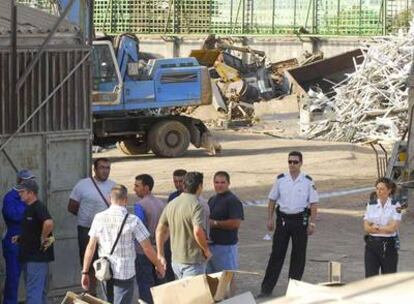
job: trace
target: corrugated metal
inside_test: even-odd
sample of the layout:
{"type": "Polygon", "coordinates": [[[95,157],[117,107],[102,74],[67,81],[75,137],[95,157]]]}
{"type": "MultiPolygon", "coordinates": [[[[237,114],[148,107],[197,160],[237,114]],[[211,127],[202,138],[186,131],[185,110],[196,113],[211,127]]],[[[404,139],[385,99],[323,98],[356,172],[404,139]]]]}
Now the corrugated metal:
{"type": "MultiPolygon", "coordinates": [[[[24,84],[18,92],[16,100],[10,100],[10,89],[11,83],[10,74],[10,53],[6,50],[0,48],[0,62],[1,66],[0,73],[0,135],[12,134],[33,112],[76,66],[82,60],[89,50],[80,48],[54,49],[49,49],[45,51],[36,65],[27,78],[24,84]]],[[[79,67],[73,75],[63,85],[25,127],[21,133],[27,133],[90,129],[90,87],[91,89],[89,66],[88,60],[79,67]]],[[[35,50],[19,50],[17,59],[18,75],[22,74],[25,67],[35,55],[35,50]]]]}
{"type": "MultiPolygon", "coordinates": [[[[46,13],[38,9],[32,8],[21,4],[17,4],[17,30],[19,34],[42,33],[49,33],[58,19],[58,17],[46,13]]],[[[10,35],[11,22],[10,21],[10,0],[0,0],[0,37],[5,35],[6,36],[10,35]]],[[[80,30],[75,25],[65,20],[64,20],[58,28],[57,32],[62,33],[76,33],[80,30]]]]}

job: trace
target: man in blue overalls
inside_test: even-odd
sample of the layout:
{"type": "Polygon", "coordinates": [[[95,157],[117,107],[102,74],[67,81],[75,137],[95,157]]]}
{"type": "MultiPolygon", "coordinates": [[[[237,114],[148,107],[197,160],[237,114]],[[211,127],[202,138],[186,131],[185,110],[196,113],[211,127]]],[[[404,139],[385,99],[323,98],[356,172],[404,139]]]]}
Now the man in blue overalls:
{"type": "MultiPolygon", "coordinates": [[[[21,199],[17,191],[13,188],[4,196],[2,212],[5,223],[7,227],[7,232],[2,242],[3,254],[6,264],[6,277],[4,289],[4,297],[3,304],[18,304],[18,290],[20,273],[19,254],[19,246],[11,241],[13,237],[21,234],[21,224],[26,205],[21,199]]],[[[35,177],[32,172],[26,169],[23,169],[17,173],[17,183],[19,184],[24,180],[32,179],[35,177]]]]}

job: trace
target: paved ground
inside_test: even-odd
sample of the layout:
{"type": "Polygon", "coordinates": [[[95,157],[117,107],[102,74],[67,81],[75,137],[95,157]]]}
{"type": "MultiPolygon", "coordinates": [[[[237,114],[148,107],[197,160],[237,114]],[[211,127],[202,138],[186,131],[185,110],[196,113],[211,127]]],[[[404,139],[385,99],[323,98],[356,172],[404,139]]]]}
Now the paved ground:
{"type": "MultiPolygon", "coordinates": [[[[356,196],[349,196],[323,200],[320,204],[319,220],[317,222],[317,230],[310,239],[308,249],[307,262],[303,280],[312,283],[326,282],[328,278],[328,261],[337,261],[342,263],[342,278],[345,283],[363,279],[364,275],[363,252],[364,248],[362,226],[362,217],[365,206],[366,194],[356,196]]],[[[251,291],[256,295],[259,291],[260,285],[270,252],[271,242],[262,240],[265,233],[264,222],[266,215],[266,208],[260,207],[250,207],[245,209],[246,215],[246,220],[240,231],[240,259],[241,269],[246,271],[259,272],[261,276],[249,275],[239,275],[238,282],[241,291],[251,291]]],[[[399,267],[399,271],[414,271],[414,263],[413,259],[414,245],[412,241],[414,234],[413,230],[414,218],[411,214],[406,214],[403,218],[403,222],[401,226],[401,245],[399,267]]],[[[278,283],[273,293],[275,297],[284,295],[288,282],[288,273],[289,257],[287,257],[278,283]]]]}
{"type": "MultiPolygon", "coordinates": [[[[301,139],[280,139],[266,135],[252,134],[248,130],[236,132],[232,131],[218,131],[214,133],[223,144],[223,154],[213,157],[207,156],[203,150],[192,149],[184,157],[175,159],[158,159],[151,155],[132,157],[124,157],[116,150],[100,153],[94,156],[109,156],[113,162],[111,177],[118,182],[125,184],[132,190],[134,176],[141,173],[148,173],[154,176],[156,182],[154,193],[164,199],[172,189],[171,174],[174,169],[181,168],[200,171],[205,174],[205,198],[212,194],[212,176],[216,170],[227,170],[231,175],[232,190],[243,200],[258,200],[265,199],[276,175],[287,169],[287,153],[292,150],[304,151],[304,164],[303,169],[313,177],[320,192],[329,192],[338,190],[371,186],[376,178],[375,156],[369,148],[350,144],[300,140],[301,139]]],[[[320,205],[320,213],[315,235],[311,237],[308,250],[308,260],[303,280],[312,283],[327,281],[327,262],[331,260],[343,263],[343,281],[348,282],[363,278],[363,263],[362,216],[368,194],[355,195],[323,199],[320,205]]],[[[240,230],[240,260],[241,270],[260,273],[259,275],[245,274],[239,275],[237,280],[240,292],[249,291],[257,294],[270,251],[271,242],[262,240],[266,232],[265,226],[266,208],[258,206],[245,207],[246,218],[240,230]]],[[[414,270],[414,263],[412,258],[414,252],[413,229],[414,217],[409,214],[404,219],[401,230],[400,270],[414,270]]],[[[287,266],[282,272],[279,282],[274,292],[274,296],[280,296],[284,294],[287,284],[287,266]]],[[[134,202],[135,198],[131,193],[130,202],[134,202]]]]}

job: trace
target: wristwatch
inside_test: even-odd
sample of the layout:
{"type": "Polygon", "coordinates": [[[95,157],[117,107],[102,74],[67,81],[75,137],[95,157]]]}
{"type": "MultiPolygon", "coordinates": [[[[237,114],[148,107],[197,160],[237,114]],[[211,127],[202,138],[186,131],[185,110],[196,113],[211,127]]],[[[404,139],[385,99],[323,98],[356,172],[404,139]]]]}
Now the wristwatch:
{"type": "Polygon", "coordinates": [[[86,272],[82,271],[82,275],[88,275],[89,273],[90,272],[86,272]]]}

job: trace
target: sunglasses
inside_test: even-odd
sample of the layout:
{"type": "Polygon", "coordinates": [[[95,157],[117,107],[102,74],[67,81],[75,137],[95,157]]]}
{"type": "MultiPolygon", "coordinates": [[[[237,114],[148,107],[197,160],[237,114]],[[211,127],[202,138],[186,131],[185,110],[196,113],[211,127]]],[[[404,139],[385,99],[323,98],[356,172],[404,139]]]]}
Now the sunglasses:
{"type": "Polygon", "coordinates": [[[295,164],[296,165],[300,163],[300,161],[296,160],[288,160],[288,164],[295,164]]]}

